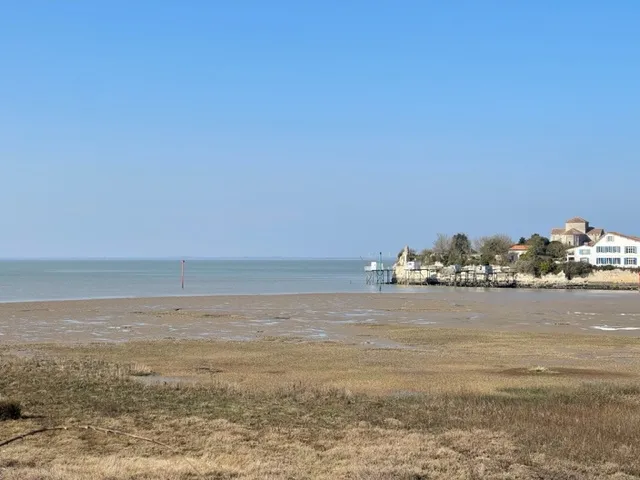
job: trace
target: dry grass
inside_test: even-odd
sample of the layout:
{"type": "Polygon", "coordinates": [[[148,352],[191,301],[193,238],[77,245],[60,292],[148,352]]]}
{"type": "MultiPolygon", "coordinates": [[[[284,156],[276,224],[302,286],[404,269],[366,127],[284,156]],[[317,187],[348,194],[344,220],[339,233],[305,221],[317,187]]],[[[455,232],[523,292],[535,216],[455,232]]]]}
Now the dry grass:
{"type": "MultiPolygon", "coordinates": [[[[416,350],[369,350],[347,345],[274,342],[156,342],[70,347],[33,347],[33,358],[0,357],[0,393],[20,400],[27,415],[43,417],[4,422],[0,439],[40,426],[93,424],[145,436],[174,446],[210,478],[385,478],[522,479],[547,478],[633,478],[640,475],[640,386],[636,374],[639,362],[637,339],[556,336],[403,328],[386,329],[387,337],[417,346],[416,350]],[[152,385],[130,376],[130,365],[141,364],[165,381],[152,385]]],[[[192,470],[160,446],[88,432],[64,432],[25,440],[0,449],[0,477],[4,479],[160,478],[175,479],[197,478],[192,470]]]]}
{"type": "Polygon", "coordinates": [[[141,377],[155,375],[151,367],[141,363],[136,362],[128,366],[128,374],[131,376],[137,376],[141,377]]]}

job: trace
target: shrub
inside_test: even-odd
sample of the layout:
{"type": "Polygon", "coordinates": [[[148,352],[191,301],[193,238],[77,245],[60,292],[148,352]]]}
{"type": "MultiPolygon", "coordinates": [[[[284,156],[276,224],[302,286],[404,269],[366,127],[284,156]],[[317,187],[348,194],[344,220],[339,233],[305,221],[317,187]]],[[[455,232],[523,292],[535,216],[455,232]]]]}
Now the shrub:
{"type": "Polygon", "coordinates": [[[544,260],[539,263],[538,270],[540,275],[542,275],[553,274],[558,273],[558,266],[553,260],[547,259],[549,260],[544,260]]]}
{"type": "Polygon", "coordinates": [[[16,420],[21,418],[21,407],[19,403],[15,401],[9,400],[0,400],[0,421],[12,420],[16,420]]]}
{"type": "Polygon", "coordinates": [[[593,267],[591,264],[582,262],[568,262],[564,264],[563,269],[566,279],[570,280],[576,276],[585,277],[592,273],[593,267]]]}
{"type": "Polygon", "coordinates": [[[616,269],[616,266],[612,265],[606,265],[598,267],[599,270],[604,271],[612,271],[616,269]]]}

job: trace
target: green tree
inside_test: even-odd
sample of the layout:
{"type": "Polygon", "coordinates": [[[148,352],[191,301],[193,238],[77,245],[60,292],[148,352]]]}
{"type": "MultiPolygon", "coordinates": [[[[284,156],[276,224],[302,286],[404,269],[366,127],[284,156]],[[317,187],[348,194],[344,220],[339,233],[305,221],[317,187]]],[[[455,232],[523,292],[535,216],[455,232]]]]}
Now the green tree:
{"type": "Polygon", "coordinates": [[[447,265],[466,265],[472,251],[471,244],[467,235],[463,233],[458,233],[452,237],[450,247],[447,256],[447,265]]]}
{"type": "Polygon", "coordinates": [[[593,271],[593,267],[591,264],[582,262],[568,262],[563,265],[563,270],[567,279],[570,280],[574,277],[578,276],[582,277],[586,277],[593,271]]]}
{"type": "Polygon", "coordinates": [[[546,247],[546,254],[555,259],[564,261],[566,257],[566,253],[567,247],[563,243],[556,241],[551,241],[546,247]]]}
{"type": "Polygon", "coordinates": [[[520,237],[519,242],[518,240],[518,245],[524,245],[526,244],[526,240],[525,237],[520,237]]]}
{"type": "Polygon", "coordinates": [[[559,268],[550,252],[556,253],[557,248],[556,244],[549,248],[550,243],[549,239],[538,234],[534,234],[528,239],[526,243],[529,247],[528,251],[522,255],[516,267],[519,272],[531,274],[537,277],[548,274],[557,273],[559,268]]]}
{"type": "Polygon", "coordinates": [[[524,254],[531,257],[542,256],[546,255],[546,249],[549,242],[548,238],[540,236],[539,234],[533,234],[526,243],[529,247],[528,253],[524,254]]]}

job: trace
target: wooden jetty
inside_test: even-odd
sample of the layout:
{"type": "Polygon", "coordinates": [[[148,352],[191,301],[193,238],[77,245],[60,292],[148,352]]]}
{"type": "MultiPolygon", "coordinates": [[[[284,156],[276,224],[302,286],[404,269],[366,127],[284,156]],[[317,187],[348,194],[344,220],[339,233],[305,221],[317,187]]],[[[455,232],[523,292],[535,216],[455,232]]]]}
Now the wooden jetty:
{"type": "Polygon", "coordinates": [[[491,271],[487,272],[479,271],[474,268],[448,272],[442,268],[434,267],[423,267],[404,271],[405,275],[403,279],[399,279],[397,283],[403,283],[407,285],[436,285],[449,286],[472,287],[513,288],[517,287],[516,272],[497,272],[491,271]]]}
{"type": "Polygon", "coordinates": [[[395,283],[394,278],[394,267],[385,266],[382,260],[382,254],[380,251],[378,261],[373,261],[368,265],[364,267],[366,284],[369,285],[379,285],[395,283]]]}
{"type": "Polygon", "coordinates": [[[386,267],[382,264],[376,265],[377,262],[372,262],[371,266],[365,266],[365,279],[367,285],[375,285],[390,284],[394,283],[394,268],[386,267]]]}

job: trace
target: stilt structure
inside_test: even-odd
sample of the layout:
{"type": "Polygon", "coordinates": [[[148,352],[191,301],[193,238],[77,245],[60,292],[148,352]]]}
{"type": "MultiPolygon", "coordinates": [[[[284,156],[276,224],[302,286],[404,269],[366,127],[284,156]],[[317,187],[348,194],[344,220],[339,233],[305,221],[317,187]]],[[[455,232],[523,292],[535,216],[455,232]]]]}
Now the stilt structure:
{"type": "Polygon", "coordinates": [[[378,261],[374,261],[369,265],[364,267],[366,284],[369,285],[380,285],[393,283],[393,275],[394,271],[392,267],[385,267],[382,261],[382,252],[379,253],[378,261]]]}

